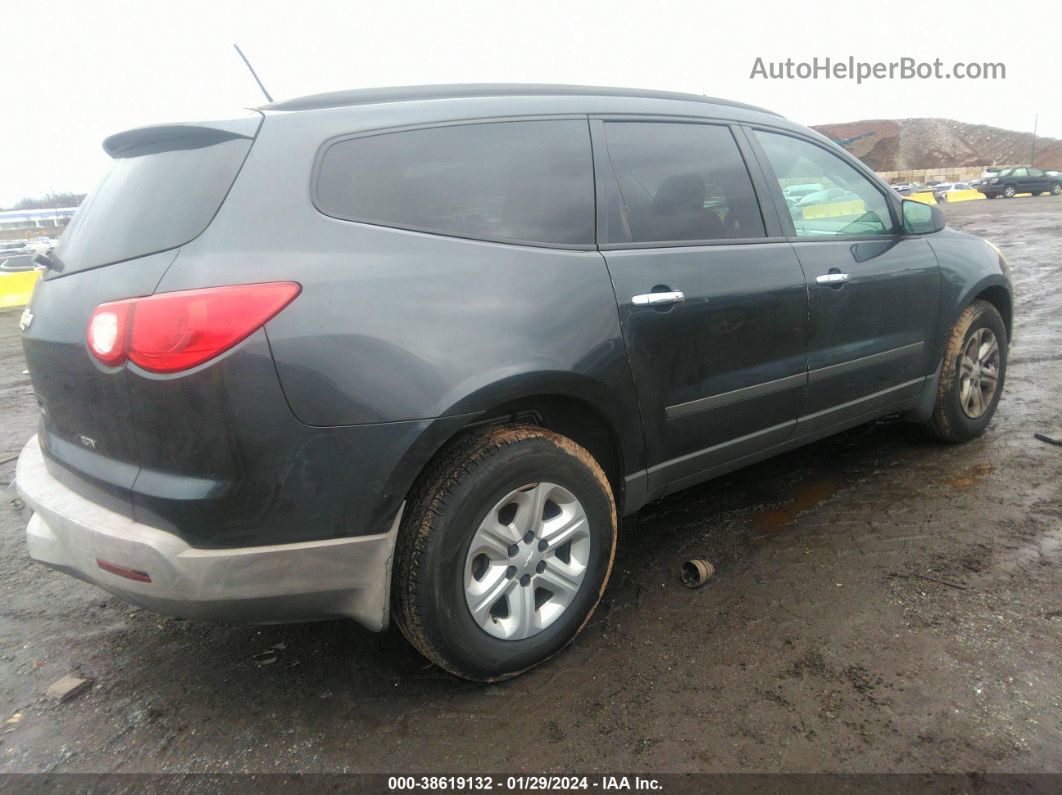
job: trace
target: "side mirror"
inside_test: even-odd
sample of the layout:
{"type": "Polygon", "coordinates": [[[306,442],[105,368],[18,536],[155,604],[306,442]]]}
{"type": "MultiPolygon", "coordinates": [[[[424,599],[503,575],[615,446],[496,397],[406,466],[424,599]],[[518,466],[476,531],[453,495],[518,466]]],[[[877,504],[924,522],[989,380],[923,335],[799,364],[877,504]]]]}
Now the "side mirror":
{"type": "Polygon", "coordinates": [[[905,199],[902,202],[903,229],[909,234],[928,234],[940,231],[945,227],[945,219],[943,213],[938,206],[930,205],[915,200],[905,199]]]}

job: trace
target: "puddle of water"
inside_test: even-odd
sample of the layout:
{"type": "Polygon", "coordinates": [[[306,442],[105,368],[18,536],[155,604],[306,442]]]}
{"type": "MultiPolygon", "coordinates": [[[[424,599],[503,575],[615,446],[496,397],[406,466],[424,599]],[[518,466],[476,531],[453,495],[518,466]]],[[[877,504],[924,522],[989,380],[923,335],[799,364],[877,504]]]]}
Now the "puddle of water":
{"type": "Polygon", "coordinates": [[[825,479],[798,487],[791,500],[782,507],[753,513],[750,518],[753,529],[763,533],[779,532],[794,521],[798,515],[817,506],[834,495],[838,488],[836,482],[830,479],[825,479]]]}
{"type": "Polygon", "coordinates": [[[989,474],[994,471],[994,467],[986,464],[981,464],[969,468],[960,473],[957,477],[944,480],[944,483],[955,488],[970,488],[989,474]]]}

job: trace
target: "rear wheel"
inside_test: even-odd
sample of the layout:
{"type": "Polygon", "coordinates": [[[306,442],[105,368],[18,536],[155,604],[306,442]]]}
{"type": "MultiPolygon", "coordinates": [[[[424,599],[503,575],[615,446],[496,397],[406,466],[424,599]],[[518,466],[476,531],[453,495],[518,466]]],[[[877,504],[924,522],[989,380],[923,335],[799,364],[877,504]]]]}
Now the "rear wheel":
{"type": "Polygon", "coordinates": [[[954,326],[945,350],[935,407],[928,424],[929,431],[939,439],[950,442],[962,442],[976,438],[983,434],[996,410],[1004,384],[1007,359],[1007,342],[1006,329],[998,312],[990,303],[978,300],[965,309],[954,326]]]}
{"type": "Polygon", "coordinates": [[[532,426],[505,426],[465,436],[452,444],[424,474],[408,500],[396,552],[393,614],[402,632],[421,653],[449,672],[475,681],[494,681],[511,677],[551,657],[566,646],[584,626],[599,601],[611,569],[615,549],[617,520],[611,488],[602,470],[589,453],[566,437],[532,426]]]}

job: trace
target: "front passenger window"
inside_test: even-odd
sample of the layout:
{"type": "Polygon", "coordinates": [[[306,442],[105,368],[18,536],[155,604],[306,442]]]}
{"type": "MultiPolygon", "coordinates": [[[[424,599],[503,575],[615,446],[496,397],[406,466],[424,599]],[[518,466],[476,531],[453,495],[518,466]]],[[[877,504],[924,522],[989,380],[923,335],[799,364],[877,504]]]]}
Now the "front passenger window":
{"type": "Polygon", "coordinates": [[[894,228],[887,201],[877,186],[849,164],[824,148],[791,136],[756,130],[756,137],[765,151],[785,200],[798,237],[886,235],[894,233],[894,228]]]}

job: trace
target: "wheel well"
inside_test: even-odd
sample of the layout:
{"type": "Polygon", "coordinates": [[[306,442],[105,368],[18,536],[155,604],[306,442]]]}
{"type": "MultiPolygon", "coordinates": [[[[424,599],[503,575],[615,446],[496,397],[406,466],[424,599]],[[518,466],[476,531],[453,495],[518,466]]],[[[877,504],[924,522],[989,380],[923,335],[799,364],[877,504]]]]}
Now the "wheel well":
{"type": "Polygon", "coordinates": [[[983,300],[993,305],[997,310],[1003,320],[1007,333],[1008,340],[1012,339],[1012,323],[1013,319],[1011,301],[1010,295],[1004,287],[1000,286],[993,286],[984,290],[975,297],[975,300],[983,300]]]}
{"type": "Polygon", "coordinates": [[[541,426],[567,437],[586,449],[602,467],[611,485],[618,510],[622,512],[624,474],[622,451],[617,437],[611,425],[603,415],[588,403],[579,399],[557,395],[540,395],[520,399],[495,407],[463,428],[460,433],[490,425],[515,423],[541,426]]]}

